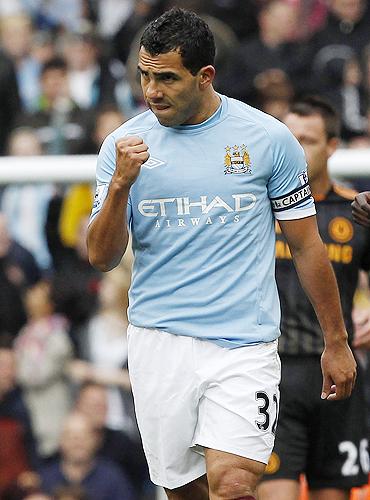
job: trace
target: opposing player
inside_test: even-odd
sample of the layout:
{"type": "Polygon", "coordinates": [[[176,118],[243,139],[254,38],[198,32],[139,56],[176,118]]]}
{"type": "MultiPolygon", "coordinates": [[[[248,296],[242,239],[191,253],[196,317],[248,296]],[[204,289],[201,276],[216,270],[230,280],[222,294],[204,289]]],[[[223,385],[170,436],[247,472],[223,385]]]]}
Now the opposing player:
{"type": "Polygon", "coordinates": [[[298,143],[282,123],[244,104],[216,93],[213,87],[215,46],[213,37],[206,23],[193,13],[174,8],[149,24],[142,36],[138,65],[144,97],[150,109],[125,123],[106,139],[99,155],[97,173],[97,191],[88,238],[90,262],[105,272],[118,264],[126,248],[130,230],[135,255],[129,307],[129,366],[139,426],[153,482],[165,488],[169,499],[256,499],[256,484],[264,470],[272,449],[278,411],[280,366],[277,350],[280,317],[275,275],[274,220],[278,218],[292,249],[303,284],[315,307],[324,330],[326,345],[323,355],[324,399],[341,399],[350,395],[355,379],[355,361],[348,346],[335,279],[324,247],[317,233],[314,204],[309,189],[303,152],[298,143]]]}
{"type": "MultiPolygon", "coordinates": [[[[349,498],[349,491],[352,487],[366,484],[369,463],[366,421],[366,407],[361,368],[353,393],[348,400],[329,403],[320,399],[317,395],[321,385],[320,357],[323,347],[323,340],[320,325],[299,281],[286,240],[279,230],[276,245],[277,267],[277,281],[282,308],[281,336],[279,340],[279,349],[282,365],[280,414],[273,455],[260,489],[260,500],[299,500],[299,475],[305,472],[310,490],[310,498],[314,500],[344,500],[349,498]]],[[[370,232],[353,224],[351,218],[351,203],[355,195],[354,191],[339,186],[329,177],[327,161],[338,145],[339,119],[330,105],[316,97],[309,97],[292,106],[285,122],[304,148],[308,164],[309,181],[316,205],[319,230],[333,265],[339,287],[344,318],[351,341],[353,336],[351,313],[360,269],[368,270],[370,266],[370,232]]]]}

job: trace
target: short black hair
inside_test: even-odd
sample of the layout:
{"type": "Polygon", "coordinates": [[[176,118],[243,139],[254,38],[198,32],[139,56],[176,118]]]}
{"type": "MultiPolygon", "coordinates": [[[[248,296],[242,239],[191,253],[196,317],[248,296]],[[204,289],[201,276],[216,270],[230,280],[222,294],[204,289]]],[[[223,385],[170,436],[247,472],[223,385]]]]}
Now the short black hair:
{"type": "Polygon", "coordinates": [[[144,31],[139,44],[150,54],[154,56],[165,53],[178,50],[182,58],[183,65],[194,75],[204,66],[210,65],[214,65],[216,49],[213,35],[207,23],[192,11],[174,7],[163,14],[148,25],[144,31]]]}
{"type": "Polygon", "coordinates": [[[61,57],[53,57],[53,58],[49,60],[42,65],[41,71],[41,75],[44,75],[46,71],[53,70],[60,70],[66,72],[67,70],[67,64],[65,60],[61,57]]]}
{"type": "Polygon", "coordinates": [[[303,97],[303,98],[292,103],[288,112],[302,116],[309,116],[318,115],[323,119],[326,133],[328,139],[340,136],[341,125],[339,116],[332,105],[326,100],[319,96],[313,95],[303,97]]]}
{"type": "Polygon", "coordinates": [[[9,333],[9,332],[1,330],[0,333],[0,349],[3,350],[13,350],[14,344],[14,336],[9,333]]]}

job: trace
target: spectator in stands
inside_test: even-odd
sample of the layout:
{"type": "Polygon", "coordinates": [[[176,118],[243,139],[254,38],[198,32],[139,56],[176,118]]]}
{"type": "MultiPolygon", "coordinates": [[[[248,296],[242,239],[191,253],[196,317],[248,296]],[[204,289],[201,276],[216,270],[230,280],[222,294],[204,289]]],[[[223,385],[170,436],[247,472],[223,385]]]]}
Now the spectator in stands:
{"type": "Polygon", "coordinates": [[[259,34],[251,39],[242,43],[234,58],[232,72],[228,79],[228,86],[225,90],[232,96],[249,103],[257,104],[256,89],[256,77],[260,78],[267,70],[278,69],[285,73],[286,78],[294,83],[296,90],[301,91],[306,81],[306,63],[303,52],[304,47],[293,40],[297,28],[298,8],[296,4],[283,0],[272,0],[263,4],[258,15],[259,34]]]}
{"type": "Polygon", "coordinates": [[[86,382],[81,387],[76,399],[76,410],[84,414],[91,422],[93,426],[100,436],[100,444],[97,455],[110,460],[117,464],[129,478],[135,489],[136,494],[135,499],[145,498],[150,489],[153,494],[153,485],[150,483],[148,470],[140,438],[134,441],[126,432],[112,429],[107,426],[108,401],[108,391],[105,385],[94,382],[86,382]]]}
{"type": "Polygon", "coordinates": [[[17,386],[16,379],[17,375],[16,370],[16,361],[11,339],[4,334],[0,334],[0,444],[0,498],[4,489],[15,482],[20,473],[28,470],[37,468],[39,463],[30,418],[23,396],[21,389],[17,386]]]}
{"type": "Polygon", "coordinates": [[[73,348],[68,333],[68,328],[65,318],[54,313],[54,304],[52,303],[50,282],[40,281],[25,292],[25,303],[28,319],[26,324],[22,329],[15,343],[18,371],[18,380],[24,392],[25,399],[31,414],[33,427],[38,444],[38,451],[40,456],[45,459],[54,454],[58,447],[60,431],[64,420],[71,407],[71,388],[67,378],[66,369],[72,357],[73,348]]]}
{"type": "Polygon", "coordinates": [[[337,59],[340,57],[346,59],[346,53],[349,47],[360,57],[365,46],[369,44],[369,31],[370,11],[368,2],[365,0],[329,0],[328,5],[328,14],[326,22],[322,29],[316,33],[311,42],[312,47],[314,54],[314,69],[319,70],[332,59],[337,59]]]}
{"type": "MultiPolygon", "coordinates": [[[[75,246],[77,241],[81,220],[89,216],[93,202],[94,192],[93,186],[89,183],[75,184],[68,188],[61,202],[59,220],[58,224],[61,242],[64,246],[69,247],[75,246]]],[[[125,117],[115,105],[105,105],[97,111],[94,130],[92,135],[91,148],[91,153],[96,154],[107,135],[119,126],[125,121],[125,117]]]]}
{"type": "Polygon", "coordinates": [[[310,36],[317,31],[322,28],[325,23],[327,14],[327,4],[326,0],[307,0],[303,1],[299,1],[299,18],[297,35],[298,39],[303,40],[307,40],[310,36]]]}
{"type": "MultiPolygon", "coordinates": [[[[41,492],[39,493],[33,493],[22,498],[22,500],[52,500],[50,496],[41,492]]],[[[72,497],[69,499],[66,498],[62,500],[74,500],[72,497]]],[[[55,500],[54,498],[53,500],[55,500]]]]}
{"type": "Polygon", "coordinates": [[[7,217],[4,212],[0,212],[0,258],[4,266],[4,269],[10,280],[12,282],[21,289],[35,283],[40,279],[41,273],[39,268],[32,254],[14,239],[9,230],[9,226],[7,217]]]}
{"type": "Polygon", "coordinates": [[[343,83],[340,89],[341,101],[337,107],[342,116],[342,137],[346,139],[366,134],[367,130],[367,125],[366,108],[368,95],[364,92],[363,79],[359,60],[355,56],[345,61],[343,69],[343,83]]]}
{"type": "Polygon", "coordinates": [[[9,233],[6,216],[0,212],[0,319],[1,329],[15,336],[26,321],[26,317],[22,301],[22,293],[25,288],[39,279],[40,273],[32,254],[12,239],[9,233]]]}
{"type": "Polygon", "coordinates": [[[367,0],[329,0],[328,5],[328,15],[326,24],[312,38],[309,42],[309,46],[311,62],[311,85],[315,92],[325,96],[338,109],[347,115],[354,115],[357,121],[367,111],[361,108],[362,103],[358,103],[359,97],[353,91],[354,87],[359,87],[359,79],[362,79],[358,68],[365,54],[365,48],[370,42],[369,28],[370,22],[370,8],[367,0]],[[339,95],[347,90],[342,103],[339,95]],[[344,110],[347,103],[348,111],[344,110]]]}
{"type": "Polygon", "coordinates": [[[53,59],[57,55],[54,37],[49,31],[40,31],[35,32],[32,38],[31,55],[40,63],[40,67],[49,61],[53,59]]]}
{"type": "Polygon", "coordinates": [[[338,44],[334,46],[324,48],[320,53],[324,56],[321,59],[315,58],[312,71],[312,82],[315,87],[315,91],[328,100],[338,111],[341,117],[341,136],[343,140],[347,141],[367,133],[367,126],[366,108],[369,95],[366,85],[365,65],[362,69],[360,62],[360,56],[356,54],[356,50],[348,46],[338,44]]]}
{"type": "Polygon", "coordinates": [[[34,33],[34,29],[31,18],[25,12],[17,14],[11,15],[0,18],[0,41],[6,53],[12,60],[15,65],[16,74],[19,93],[23,110],[28,111],[33,111],[37,105],[37,101],[40,94],[40,74],[41,66],[40,61],[37,60],[32,53],[32,40],[34,33]]]}
{"type": "Polygon", "coordinates": [[[108,403],[107,426],[113,429],[125,430],[126,433],[131,434],[136,432],[135,418],[133,412],[131,390],[127,368],[127,341],[126,332],[128,324],[126,312],[128,305],[128,296],[129,278],[121,267],[103,276],[98,293],[99,307],[97,311],[88,322],[84,331],[80,333],[79,338],[80,345],[79,351],[83,360],[72,361],[71,374],[76,381],[81,382],[92,380],[108,385],[108,403]]]}
{"type": "MultiPolygon", "coordinates": [[[[15,337],[21,327],[22,327],[26,320],[25,312],[23,307],[20,288],[13,283],[8,275],[6,263],[3,258],[0,257],[0,321],[1,329],[15,337]]],[[[0,242],[0,249],[1,247],[1,240],[0,242]]]]}
{"type": "Polygon", "coordinates": [[[85,5],[84,0],[22,0],[23,6],[31,16],[36,26],[40,29],[50,31],[57,31],[74,30],[78,28],[84,17],[85,5]]]}
{"type": "Polygon", "coordinates": [[[12,0],[14,1],[10,2],[7,0],[0,0],[0,16],[4,16],[17,14],[21,14],[23,13],[23,9],[22,0],[12,0]]]}
{"type": "MultiPolygon", "coordinates": [[[[10,231],[13,237],[33,255],[41,269],[46,270],[51,267],[51,258],[48,250],[45,231],[47,209],[49,202],[55,191],[55,186],[45,183],[43,184],[15,184],[6,186],[3,192],[1,200],[1,209],[7,216],[10,231]]],[[[8,146],[8,154],[11,156],[38,156],[44,153],[42,146],[35,129],[28,127],[14,129],[10,135],[8,146]]]]}
{"type": "Polygon", "coordinates": [[[94,197],[93,186],[91,183],[83,183],[70,185],[64,194],[61,204],[58,225],[61,242],[65,247],[74,248],[79,238],[79,234],[81,225],[81,221],[86,219],[90,212],[94,197]]]}
{"type": "Polygon", "coordinates": [[[28,471],[26,472],[22,472],[17,478],[16,482],[9,487],[2,493],[1,500],[53,500],[49,496],[42,492],[40,488],[40,484],[41,484],[39,475],[37,473],[28,471]]]}
{"type": "Polygon", "coordinates": [[[19,112],[20,106],[20,101],[16,77],[15,68],[10,58],[4,53],[3,49],[0,49],[0,100],[1,104],[0,109],[0,155],[6,154],[6,147],[9,134],[13,127],[15,119],[19,112]]]}
{"type": "Polygon", "coordinates": [[[241,2],[237,0],[206,0],[203,2],[196,2],[199,3],[204,3],[203,11],[212,16],[226,23],[231,28],[238,38],[239,42],[245,40],[257,34],[258,29],[257,16],[257,2],[253,1],[241,2]]]}
{"type": "Polygon", "coordinates": [[[63,486],[56,489],[53,496],[53,500],[89,500],[86,493],[83,488],[79,487],[81,486],[71,485],[73,486],[63,486]]]}
{"type": "Polygon", "coordinates": [[[126,121],[126,117],[124,115],[117,106],[111,105],[105,105],[98,109],[96,114],[95,127],[92,137],[94,142],[94,148],[93,153],[97,153],[99,150],[104,140],[110,133],[121,125],[126,121]]]}
{"type": "Polygon", "coordinates": [[[98,31],[101,37],[110,43],[112,39],[122,25],[132,13],[135,4],[135,0],[100,0],[97,2],[93,2],[92,6],[94,11],[98,31]]]}
{"type": "Polygon", "coordinates": [[[53,154],[82,154],[86,152],[86,146],[89,140],[91,115],[88,111],[80,109],[71,98],[68,88],[67,71],[66,62],[60,58],[55,58],[42,65],[40,81],[41,91],[37,110],[31,113],[26,113],[20,116],[18,122],[18,126],[29,126],[35,128],[39,138],[46,153],[53,154]]]}
{"type": "Polygon", "coordinates": [[[294,89],[292,83],[287,76],[286,73],[279,69],[271,69],[263,72],[255,77],[255,85],[257,93],[257,101],[260,109],[280,120],[284,118],[287,113],[291,101],[294,95],[294,89]]]}
{"type": "Polygon", "coordinates": [[[55,500],[53,497],[53,499],[48,495],[40,491],[33,492],[28,489],[21,488],[16,486],[12,488],[8,488],[2,495],[2,500],[55,500]]]}
{"type": "Polygon", "coordinates": [[[97,307],[97,301],[99,285],[102,275],[100,272],[95,270],[89,263],[87,255],[86,238],[88,221],[88,217],[83,217],[80,222],[76,241],[73,248],[68,248],[61,244],[60,239],[55,248],[51,249],[53,257],[55,271],[52,278],[53,284],[53,300],[56,307],[56,311],[66,316],[70,324],[70,335],[75,346],[77,346],[77,340],[81,329],[95,312],[97,307]]]}
{"type": "Polygon", "coordinates": [[[100,53],[99,46],[99,40],[93,27],[89,25],[84,25],[79,31],[67,33],[64,36],[61,43],[63,55],[67,63],[67,74],[69,90],[71,96],[75,103],[82,109],[94,109],[103,104],[116,102],[115,89],[118,81],[124,77],[124,69],[122,63],[117,60],[111,59],[100,53]]]}
{"type": "Polygon", "coordinates": [[[86,416],[73,412],[65,421],[62,431],[60,446],[61,457],[53,463],[41,469],[42,482],[44,490],[51,494],[59,487],[66,485],[80,485],[87,493],[89,500],[134,500],[131,485],[120,469],[114,464],[97,457],[96,452],[99,445],[99,436],[86,416]]]}

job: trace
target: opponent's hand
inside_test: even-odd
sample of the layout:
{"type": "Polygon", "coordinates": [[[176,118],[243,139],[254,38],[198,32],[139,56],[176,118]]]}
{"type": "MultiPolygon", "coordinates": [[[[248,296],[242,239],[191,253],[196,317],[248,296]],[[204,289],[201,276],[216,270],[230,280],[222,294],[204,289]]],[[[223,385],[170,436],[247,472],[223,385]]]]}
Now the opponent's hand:
{"type": "Polygon", "coordinates": [[[148,146],[144,143],[143,139],[137,136],[132,136],[119,139],[116,143],[116,168],[113,176],[112,181],[116,182],[118,181],[121,185],[129,187],[135,182],[140,172],[141,165],[146,162],[149,158],[148,146]]]}
{"type": "Polygon", "coordinates": [[[370,227],[370,191],[366,191],[368,192],[363,192],[356,195],[355,200],[351,203],[352,211],[352,215],[355,222],[366,227],[370,227]]]}
{"type": "Polygon", "coordinates": [[[339,344],[326,346],[321,357],[321,364],[323,379],[322,394],[320,398],[330,400],[338,400],[347,398],[350,396],[354,386],[356,378],[356,362],[350,349],[347,342],[339,344]]]}
{"type": "Polygon", "coordinates": [[[370,349],[370,309],[366,308],[358,308],[353,308],[352,315],[353,322],[354,328],[354,339],[352,344],[354,348],[359,349],[370,349]]]}

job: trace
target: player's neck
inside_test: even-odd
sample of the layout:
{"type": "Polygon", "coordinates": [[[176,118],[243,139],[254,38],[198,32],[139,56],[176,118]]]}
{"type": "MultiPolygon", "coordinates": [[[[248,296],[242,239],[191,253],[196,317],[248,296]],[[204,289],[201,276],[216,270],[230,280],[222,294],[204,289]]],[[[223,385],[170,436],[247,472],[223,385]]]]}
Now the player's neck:
{"type": "Polygon", "coordinates": [[[221,104],[221,100],[218,94],[214,90],[213,88],[210,88],[203,100],[202,106],[197,115],[193,124],[198,124],[202,123],[212,116],[217,110],[221,104]]]}
{"type": "Polygon", "coordinates": [[[320,198],[325,197],[330,190],[332,186],[332,182],[327,171],[324,172],[324,173],[314,178],[309,180],[311,191],[314,198],[320,198]]]}

